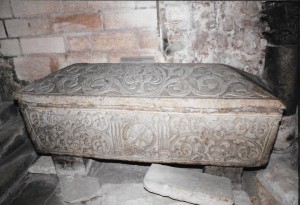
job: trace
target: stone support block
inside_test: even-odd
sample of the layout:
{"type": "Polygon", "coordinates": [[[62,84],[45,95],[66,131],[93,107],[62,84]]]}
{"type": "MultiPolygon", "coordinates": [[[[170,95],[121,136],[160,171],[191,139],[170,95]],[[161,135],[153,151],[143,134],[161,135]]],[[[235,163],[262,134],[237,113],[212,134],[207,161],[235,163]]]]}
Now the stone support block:
{"type": "Polygon", "coordinates": [[[92,160],[85,158],[78,157],[64,156],[52,156],[53,161],[55,166],[56,172],[59,178],[62,176],[69,175],[69,176],[80,175],[85,176],[87,175],[92,164],[92,160]]]}
{"type": "Polygon", "coordinates": [[[204,169],[204,173],[212,175],[220,176],[221,177],[225,177],[230,179],[232,183],[236,184],[240,184],[242,181],[242,176],[243,168],[229,167],[225,167],[209,166],[205,166],[204,169]]]}

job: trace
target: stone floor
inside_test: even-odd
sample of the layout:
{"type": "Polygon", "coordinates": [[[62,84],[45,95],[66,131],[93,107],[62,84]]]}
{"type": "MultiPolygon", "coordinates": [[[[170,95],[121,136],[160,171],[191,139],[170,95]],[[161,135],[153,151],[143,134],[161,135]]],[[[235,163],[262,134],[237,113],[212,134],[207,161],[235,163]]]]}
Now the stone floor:
{"type": "MultiPolygon", "coordinates": [[[[132,205],[144,204],[149,205],[188,205],[189,203],[173,200],[167,197],[163,197],[149,192],[144,189],[143,184],[144,178],[151,164],[141,164],[118,162],[107,162],[94,161],[89,171],[88,176],[97,178],[101,188],[101,193],[99,197],[96,197],[86,201],[73,203],[71,204],[76,205],[125,205],[123,204],[132,205]]],[[[10,205],[71,205],[68,203],[64,202],[59,181],[56,174],[35,174],[29,173],[25,182],[26,186],[20,195],[18,195],[14,201],[10,205]]],[[[202,166],[177,166],[176,167],[190,168],[194,170],[198,170],[202,173],[202,166]]],[[[246,184],[245,187],[249,187],[246,184]]]]}
{"type": "MultiPolygon", "coordinates": [[[[191,203],[176,200],[151,193],[144,188],[143,183],[145,176],[149,169],[150,164],[130,163],[111,161],[102,161],[94,160],[87,175],[92,180],[96,179],[99,187],[85,187],[85,183],[72,184],[72,191],[76,194],[95,189],[95,193],[99,189],[100,191],[97,196],[86,200],[80,201],[72,203],[68,203],[63,200],[63,193],[61,187],[62,183],[58,179],[58,175],[53,174],[53,167],[45,170],[40,171],[48,174],[29,173],[25,181],[25,187],[21,193],[11,203],[11,205],[99,205],[173,205],[187,205],[191,203]]],[[[242,178],[242,184],[233,184],[232,187],[235,203],[234,205],[281,205],[264,187],[257,179],[257,174],[269,169],[261,168],[259,169],[245,169],[242,178]],[[249,197],[252,202],[249,203],[249,197]]],[[[174,167],[185,168],[189,168],[195,171],[203,172],[202,166],[182,166],[178,165],[174,167]]],[[[89,186],[94,183],[88,183],[89,186]]]]}

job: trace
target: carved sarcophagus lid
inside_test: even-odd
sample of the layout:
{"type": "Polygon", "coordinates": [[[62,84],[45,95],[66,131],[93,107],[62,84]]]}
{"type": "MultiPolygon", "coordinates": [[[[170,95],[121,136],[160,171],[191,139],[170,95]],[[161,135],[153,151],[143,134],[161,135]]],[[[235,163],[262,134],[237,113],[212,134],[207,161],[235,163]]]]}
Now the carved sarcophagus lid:
{"type": "Polygon", "coordinates": [[[37,151],[41,153],[77,156],[134,161],[165,163],[199,164],[208,165],[250,167],[263,165],[267,163],[276,136],[284,105],[261,86],[253,81],[254,77],[248,76],[241,71],[224,65],[214,64],[127,64],[74,64],[35,82],[15,93],[15,97],[19,102],[28,130],[37,151]]]}

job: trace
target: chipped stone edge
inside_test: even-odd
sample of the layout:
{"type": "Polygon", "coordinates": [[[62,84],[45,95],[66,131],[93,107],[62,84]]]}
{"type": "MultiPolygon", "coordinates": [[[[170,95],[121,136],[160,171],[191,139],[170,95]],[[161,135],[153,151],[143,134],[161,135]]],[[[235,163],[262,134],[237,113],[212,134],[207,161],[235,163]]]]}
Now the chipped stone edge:
{"type": "Polygon", "coordinates": [[[184,201],[190,203],[199,204],[199,201],[201,201],[201,204],[210,205],[232,205],[234,204],[233,195],[232,193],[232,200],[230,200],[223,198],[220,197],[218,201],[214,198],[205,194],[200,193],[200,192],[195,195],[185,190],[181,190],[179,191],[183,193],[180,195],[185,195],[185,197],[191,198],[191,200],[177,199],[182,197],[176,194],[168,194],[165,191],[166,188],[172,191],[169,192],[178,192],[176,188],[171,185],[164,185],[162,189],[160,189],[160,193],[157,193],[154,191],[155,189],[156,183],[153,183],[146,179],[146,176],[143,181],[144,187],[146,190],[154,194],[160,195],[166,197],[168,197],[174,200],[180,201],[184,201]],[[189,197],[189,196],[193,196],[194,197],[189,197]],[[197,199],[192,199],[195,198],[197,199]]]}

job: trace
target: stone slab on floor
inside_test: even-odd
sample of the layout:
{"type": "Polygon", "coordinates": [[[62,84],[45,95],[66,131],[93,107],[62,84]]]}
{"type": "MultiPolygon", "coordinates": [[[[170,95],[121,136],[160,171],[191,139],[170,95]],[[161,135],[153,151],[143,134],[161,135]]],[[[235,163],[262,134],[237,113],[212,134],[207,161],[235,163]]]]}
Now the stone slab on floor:
{"type": "Polygon", "coordinates": [[[230,179],[224,177],[220,177],[202,173],[196,170],[192,170],[184,168],[178,168],[156,164],[152,164],[147,173],[144,179],[144,187],[149,191],[163,196],[167,196],[174,199],[191,203],[203,205],[232,205],[234,202],[232,190],[232,185],[230,179]]]}
{"type": "Polygon", "coordinates": [[[234,200],[234,205],[252,205],[252,204],[251,200],[249,196],[245,191],[241,190],[233,190],[234,200]]]}
{"type": "Polygon", "coordinates": [[[167,197],[163,197],[159,195],[153,194],[145,190],[142,183],[132,183],[128,184],[106,184],[102,186],[102,190],[101,197],[98,199],[89,201],[88,205],[189,205],[188,203],[176,201],[171,199],[167,197]]]}
{"type": "Polygon", "coordinates": [[[97,179],[93,177],[77,175],[73,175],[75,176],[60,176],[59,178],[63,200],[68,203],[73,203],[90,200],[91,199],[100,195],[101,191],[101,187],[100,186],[97,179]]]}
{"type": "Polygon", "coordinates": [[[40,156],[38,160],[32,165],[30,166],[28,170],[30,173],[37,174],[56,174],[56,172],[54,164],[51,156],[40,156]]]}
{"type": "Polygon", "coordinates": [[[277,201],[283,205],[297,205],[298,203],[298,175],[297,171],[294,170],[289,167],[286,163],[278,161],[277,163],[273,163],[272,166],[268,166],[267,169],[264,170],[258,173],[257,174],[256,176],[258,180],[265,188],[277,201]]]}

